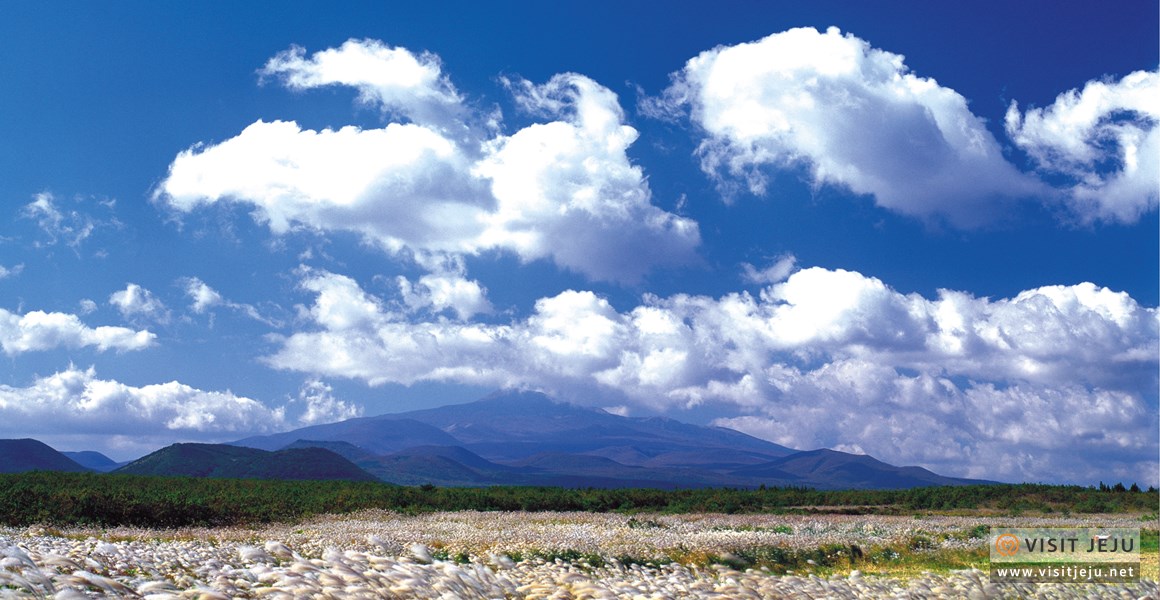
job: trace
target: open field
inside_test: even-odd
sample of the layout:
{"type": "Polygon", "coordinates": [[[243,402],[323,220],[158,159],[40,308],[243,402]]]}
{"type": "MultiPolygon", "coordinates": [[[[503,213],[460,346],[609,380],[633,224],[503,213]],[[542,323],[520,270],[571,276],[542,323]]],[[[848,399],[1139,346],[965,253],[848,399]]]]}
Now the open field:
{"type": "Polygon", "coordinates": [[[881,597],[885,596],[938,597],[1155,597],[1159,593],[1154,521],[1127,514],[1073,517],[821,515],[628,514],[571,512],[441,512],[410,515],[374,510],[338,516],[322,516],[299,522],[233,527],[167,529],[68,527],[0,528],[0,597],[41,597],[258,598],[324,597],[485,598],[881,597]],[[1081,585],[995,585],[987,580],[987,526],[1083,526],[1147,528],[1145,581],[1115,586],[1081,585]]]}

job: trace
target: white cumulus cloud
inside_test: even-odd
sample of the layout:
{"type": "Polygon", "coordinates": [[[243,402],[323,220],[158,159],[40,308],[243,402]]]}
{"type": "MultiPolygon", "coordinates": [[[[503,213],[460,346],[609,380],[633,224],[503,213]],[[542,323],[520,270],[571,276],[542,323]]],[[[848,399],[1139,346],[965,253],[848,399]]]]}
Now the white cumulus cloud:
{"type": "Polygon", "coordinates": [[[197,278],[188,278],[185,282],[186,293],[192,301],[190,308],[196,313],[200,314],[204,313],[213,307],[220,305],[224,303],[224,298],[215,290],[204,282],[197,278]]]}
{"type": "Polygon", "coordinates": [[[442,319],[427,323],[410,323],[408,310],[394,310],[385,302],[367,293],[352,278],[323,271],[304,271],[303,289],[316,295],[313,304],[306,309],[306,317],[321,329],[313,332],[300,332],[280,339],[281,347],[275,355],[265,358],[272,366],[323,375],[362,379],[373,385],[389,382],[410,383],[427,380],[453,380],[477,378],[490,383],[499,375],[493,362],[503,362],[501,355],[488,356],[487,352],[495,341],[492,327],[442,319]],[[316,368],[307,365],[311,354],[315,356],[316,368]]]}
{"type": "Polygon", "coordinates": [[[255,217],[280,235],[297,226],[321,230],[355,231],[389,251],[409,247],[438,251],[471,252],[480,228],[482,186],[465,175],[469,163],[454,143],[432,130],[419,125],[392,123],[381,129],[365,130],[350,126],[338,130],[304,131],[294,122],[255,122],[237,136],[215,146],[190,148],[177,156],[161,189],[168,204],[184,212],[204,204],[231,201],[243,202],[255,208],[255,217]]]}
{"type": "Polygon", "coordinates": [[[472,255],[491,250],[512,252],[525,261],[546,259],[596,279],[636,281],[652,267],[693,261],[700,238],[696,223],[655,207],[642,170],[629,161],[626,151],[638,134],[626,124],[615,94],[584,76],[560,74],[541,86],[522,81],[508,83],[520,105],[544,120],[506,136],[475,128],[471,122],[485,117],[469,110],[442,73],[436,58],[372,41],[352,41],[309,58],[298,48],[273,58],[264,71],[296,89],[336,84],[356,87],[364,100],[412,120],[375,129],[304,130],[294,122],[255,122],[235,137],[215,145],[197,145],[177,155],[154,197],[182,213],[224,201],[252,206],[254,217],[279,234],[301,227],[322,231],[352,231],[391,253],[472,255]]]}
{"type": "Polygon", "coordinates": [[[987,220],[997,204],[1042,191],[1039,182],[1022,174],[1003,158],[1000,146],[959,93],[908,71],[903,56],[872,47],[868,42],[834,28],[822,33],[810,27],[777,33],[755,42],[715,48],[689,60],[660,101],[672,111],[687,110],[706,136],[698,150],[705,171],[726,185],[729,177],[741,178],[753,194],[768,193],[768,168],[806,167],[816,184],[837,184],[859,194],[872,195],[881,207],[920,217],[937,215],[966,226],[987,220]]]}
{"type": "Polygon", "coordinates": [[[1006,116],[1006,128],[1009,135],[1043,170],[1067,176],[1075,182],[1071,189],[1072,207],[1085,221],[1098,219],[1134,223],[1141,214],[1156,208],[1160,194],[1160,89],[1160,72],[1137,71],[1117,81],[1090,81],[1080,90],[1072,90],[1061,95],[1049,106],[1020,112],[1017,104],[1012,102],[1006,116]]]}
{"type": "Polygon", "coordinates": [[[138,433],[144,436],[173,432],[197,439],[220,438],[222,434],[275,431],[285,427],[283,409],[269,409],[258,401],[228,392],[204,391],[175,381],[138,387],[98,378],[94,368],[83,369],[72,368],[39,378],[27,387],[0,386],[0,413],[3,417],[0,430],[28,435],[51,434],[129,435],[138,433]]]}
{"type": "Polygon", "coordinates": [[[277,77],[290,89],[302,90],[333,85],[349,86],[359,89],[361,101],[399,114],[416,122],[433,124],[462,111],[462,99],[442,70],[439,58],[431,53],[414,53],[402,47],[391,48],[378,40],[349,40],[339,47],[317,52],[307,59],[305,49],[295,46],[269,60],[261,71],[263,75],[277,77]]]}
{"type": "Polygon", "coordinates": [[[523,81],[510,83],[520,103],[527,109],[559,120],[532,125],[508,137],[497,137],[486,146],[486,156],[473,167],[473,173],[489,181],[497,207],[485,217],[487,226],[480,236],[484,246],[513,249],[523,260],[551,257],[558,265],[602,279],[636,281],[652,266],[686,264],[694,259],[693,249],[699,244],[699,228],[694,221],[666,212],[651,204],[651,194],[641,168],[632,164],[625,151],[638,137],[637,131],[624,123],[624,115],[613,92],[584,76],[564,73],[539,86],[523,81]]]}
{"type": "Polygon", "coordinates": [[[334,422],[362,416],[363,411],[361,406],[357,406],[339,399],[334,396],[332,387],[318,379],[311,379],[304,383],[298,394],[296,402],[305,406],[297,420],[299,426],[306,426],[334,422]]]}
{"type": "Polygon", "coordinates": [[[134,458],[168,444],[180,441],[224,442],[255,434],[278,432],[295,427],[336,421],[362,415],[361,407],[336,398],[331,387],[316,379],[308,380],[295,398],[290,398],[285,405],[272,407],[258,400],[226,391],[202,390],[177,381],[139,386],[99,377],[93,367],[85,369],[70,366],[64,370],[36,379],[24,387],[0,385],[0,437],[33,436],[59,449],[98,450],[115,457],[134,458]]]}
{"type": "Polygon", "coordinates": [[[429,310],[436,313],[450,310],[460,319],[467,319],[479,313],[490,313],[494,310],[486,296],[486,289],[478,281],[466,279],[466,269],[461,258],[455,256],[441,257],[421,257],[419,261],[432,272],[421,276],[416,283],[401,275],[396,278],[404,304],[413,311],[429,310]]]}
{"type": "Polygon", "coordinates": [[[918,463],[960,475],[983,476],[972,456],[1032,455],[1056,435],[1054,458],[994,467],[989,476],[1023,480],[1060,478],[1054,470],[1068,465],[1070,480],[1081,481],[1102,468],[1094,457],[1117,443],[1132,460],[1116,467],[1137,474],[1156,449],[1156,357],[1160,350],[1160,325],[1156,310],[1142,307],[1126,294],[1089,284],[1041,287],[996,301],[946,289],[933,299],[897,292],[880,280],[854,272],[814,268],[800,270],[754,295],[744,291],[715,297],[680,294],[664,298],[647,295],[642,304],[623,313],[591,291],[568,290],[536,301],[532,314],[504,325],[442,319],[414,322],[410,312],[391,309],[393,302],[368,294],[352,278],[323,271],[306,271],[302,287],[316,296],[305,312],[313,327],[276,340],[280,348],[265,359],[270,366],[322,376],[360,379],[372,384],[441,381],[480,385],[537,387],[573,400],[608,404],[613,400],[665,410],[701,404],[729,405],[746,416],[721,422],[793,447],[809,448],[856,443],[867,453],[895,463],[918,463]],[[1038,411],[1014,415],[1005,406],[1036,396],[1038,411]],[[1054,409],[1070,415],[1043,431],[1030,432],[1054,409]]]}
{"type": "Polygon", "coordinates": [[[715,419],[714,423],[797,448],[840,447],[854,439],[861,450],[895,464],[921,464],[937,472],[1010,481],[1062,480],[1079,482],[1110,478],[1151,483],[1155,478],[1156,430],[1155,402],[1129,392],[1067,384],[956,382],[933,371],[906,375],[889,366],[853,359],[840,359],[813,370],[781,370],[774,376],[782,396],[753,415],[715,419]]]}
{"type": "Polygon", "coordinates": [[[109,298],[109,303],[113,305],[126,319],[137,320],[141,319],[154,321],[163,324],[169,322],[170,316],[168,308],[151,291],[134,283],[128,283],[125,289],[112,293],[109,298]]]}
{"type": "Polygon", "coordinates": [[[119,352],[144,349],[155,343],[156,335],[146,330],[135,331],[124,327],[100,326],[94,328],[86,325],[75,315],[56,312],[32,311],[20,315],[0,308],[0,346],[6,355],[12,356],[32,351],[41,351],[59,348],[70,348],[93,347],[100,351],[115,350],[119,352]]]}

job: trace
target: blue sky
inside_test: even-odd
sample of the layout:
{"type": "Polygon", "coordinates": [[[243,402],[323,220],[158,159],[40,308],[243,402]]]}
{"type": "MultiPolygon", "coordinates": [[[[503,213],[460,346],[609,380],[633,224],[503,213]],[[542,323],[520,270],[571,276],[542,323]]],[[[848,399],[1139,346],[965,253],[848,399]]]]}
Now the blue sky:
{"type": "Polygon", "coordinates": [[[671,3],[661,12],[651,3],[398,6],[373,3],[108,3],[20,2],[0,7],[0,301],[0,437],[36,437],[64,450],[95,449],[124,460],[176,441],[222,441],[336,419],[469,401],[502,387],[539,388],[561,399],[614,411],[732,427],[792,447],[841,449],[953,475],[1012,481],[1158,483],[1158,144],[1157,5],[1121,2],[1113,12],[1092,3],[671,3]]]}

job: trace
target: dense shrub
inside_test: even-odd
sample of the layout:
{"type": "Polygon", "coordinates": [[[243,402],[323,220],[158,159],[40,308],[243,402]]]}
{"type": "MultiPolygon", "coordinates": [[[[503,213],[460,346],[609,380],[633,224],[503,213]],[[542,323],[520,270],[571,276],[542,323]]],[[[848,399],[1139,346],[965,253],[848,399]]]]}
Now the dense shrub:
{"type": "MultiPolygon", "coordinates": [[[[696,512],[754,513],[815,512],[823,511],[856,514],[904,514],[915,511],[989,508],[1091,512],[1155,511],[1155,493],[1032,484],[925,488],[895,491],[867,490],[822,491],[799,488],[745,490],[724,488],[679,490],[522,487],[505,486],[470,488],[424,486],[408,487],[375,482],[216,479],[48,472],[0,475],[0,523],[10,525],[41,523],[177,527],[195,525],[225,525],[295,520],[313,515],[376,508],[409,512],[469,510],[494,510],[687,513],[696,512]]],[[[636,524],[648,525],[653,522],[639,519],[636,524]]]]}

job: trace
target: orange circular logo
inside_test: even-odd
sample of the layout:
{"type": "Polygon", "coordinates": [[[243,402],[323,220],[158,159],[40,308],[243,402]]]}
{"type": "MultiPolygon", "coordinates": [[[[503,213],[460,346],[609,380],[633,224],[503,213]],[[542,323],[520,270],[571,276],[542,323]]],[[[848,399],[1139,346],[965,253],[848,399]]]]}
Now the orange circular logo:
{"type": "Polygon", "coordinates": [[[996,538],[995,543],[996,552],[1000,555],[1005,556],[1013,556],[1018,553],[1020,545],[1019,539],[1013,534],[1002,534],[996,538]]]}

